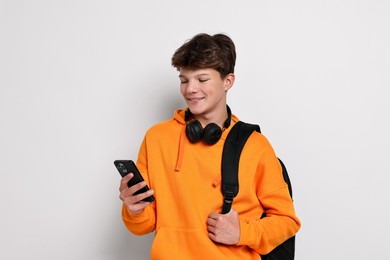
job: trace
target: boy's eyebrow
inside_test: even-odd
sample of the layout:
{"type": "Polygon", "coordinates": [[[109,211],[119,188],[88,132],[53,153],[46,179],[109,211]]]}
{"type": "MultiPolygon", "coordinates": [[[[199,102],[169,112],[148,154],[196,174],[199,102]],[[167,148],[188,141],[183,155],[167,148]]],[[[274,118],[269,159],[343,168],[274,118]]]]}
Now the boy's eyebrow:
{"type": "Polygon", "coordinates": [[[209,76],[211,74],[205,73],[200,73],[202,74],[198,74],[195,76],[209,76]]]}
{"type": "MultiPolygon", "coordinates": [[[[199,74],[194,75],[198,77],[201,76],[208,76],[211,74],[206,73],[203,73],[199,74]]],[[[185,77],[183,78],[187,77],[181,74],[179,74],[179,77],[185,77]]]]}

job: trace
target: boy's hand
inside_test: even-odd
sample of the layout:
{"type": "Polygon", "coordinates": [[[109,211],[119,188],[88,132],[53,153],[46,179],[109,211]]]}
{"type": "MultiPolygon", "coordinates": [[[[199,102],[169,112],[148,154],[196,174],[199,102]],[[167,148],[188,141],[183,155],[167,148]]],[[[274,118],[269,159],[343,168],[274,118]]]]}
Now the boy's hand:
{"type": "Polygon", "coordinates": [[[120,188],[119,187],[120,194],[120,198],[126,206],[129,211],[133,214],[140,214],[145,208],[151,204],[151,202],[146,202],[141,200],[154,194],[154,190],[150,190],[146,192],[135,195],[132,195],[136,192],[142,188],[146,186],[146,184],[144,181],[134,185],[130,187],[127,186],[128,181],[135,175],[131,173],[121,179],[120,188]]]}
{"type": "Polygon", "coordinates": [[[209,234],[210,239],[216,242],[228,245],[234,245],[238,243],[240,238],[240,225],[239,221],[238,214],[235,210],[231,209],[229,213],[225,214],[220,214],[213,212],[210,214],[207,220],[207,226],[209,234]]]}

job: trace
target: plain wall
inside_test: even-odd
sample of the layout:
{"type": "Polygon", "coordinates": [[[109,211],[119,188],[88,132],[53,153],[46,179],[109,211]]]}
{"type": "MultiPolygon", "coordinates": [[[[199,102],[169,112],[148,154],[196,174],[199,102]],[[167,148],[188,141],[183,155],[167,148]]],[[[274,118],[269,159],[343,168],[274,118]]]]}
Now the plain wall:
{"type": "Polygon", "coordinates": [[[135,159],[145,131],[153,124],[171,117],[175,109],[185,107],[179,92],[178,73],[170,64],[171,55],[186,40],[198,33],[226,33],[232,37],[237,46],[236,81],[228,96],[228,104],[241,120],[258,124],[288,168],[293,185],[296,210],[303,226],[297,236],[296,260],[356,259],[389,259],[389,204],[390,106],[388,100],[390,96],[390,2],[370,0],[268,1],[183,1],[177,0],[153,1],[95,0],[41,1],[2,0],[0,7],[0,259],[93,259],[97,260],[148,259],[153,234],[139,238],[128,232],[121,221],[121,204],[118,190],[120,177],[113,165],[114,159],[135,159]]]}

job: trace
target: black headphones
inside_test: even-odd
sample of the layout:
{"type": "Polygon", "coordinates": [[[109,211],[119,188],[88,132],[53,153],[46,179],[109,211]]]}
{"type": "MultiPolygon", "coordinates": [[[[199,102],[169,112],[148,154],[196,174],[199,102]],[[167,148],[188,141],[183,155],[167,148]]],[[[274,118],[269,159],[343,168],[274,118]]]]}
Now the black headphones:
{"type": "Polygon", "coordinates": [[[198,120],[194,120],[190,121],[189,120],[193,115],[188,108],[185,113],[186,129],[186,135],[191,143],[195,143],[203,139],[204,142],[210,145],[212,145],[218,142],[222,135],[223,130],[224,130],[230,126],[231,118],[231,111],[228,105],[227,108],[228,117],[225,121],[222,129],[215,123],[210,123],[203,129],[201,124],[198,120]]]}

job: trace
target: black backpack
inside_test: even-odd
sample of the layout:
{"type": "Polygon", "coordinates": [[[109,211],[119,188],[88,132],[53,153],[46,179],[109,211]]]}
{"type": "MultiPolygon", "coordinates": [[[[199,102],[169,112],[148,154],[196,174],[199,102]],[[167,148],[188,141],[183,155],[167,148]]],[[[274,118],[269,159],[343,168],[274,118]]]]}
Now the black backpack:
{"type": "MultiPolygon", "coordinates": [[[[238,178],[238,168],[241,152],[248,138],[254,131],[261,132],[259,126],[257,125],[250,124],[239,121],[232,128],[228,135],[224,145],[222,157],[222,192],[224,196],[224,201],[221,214],[225,214],[230,211],[234,197],[237,195],[239,189],[238,178]]],[[[269,254],[261,255],[261,260],[293,260],[295,251],[295,236],[293,236],[274,249],[269,254]]],[[[291,198],[292,198],[292,186],[285,166],[282,161],[278,158],[282,168],[283,177],[288,186],[291,198]]],[[[264,213],[260,218],[266,217],[264,213]]]]}

